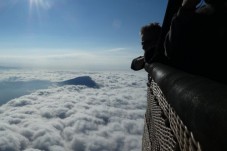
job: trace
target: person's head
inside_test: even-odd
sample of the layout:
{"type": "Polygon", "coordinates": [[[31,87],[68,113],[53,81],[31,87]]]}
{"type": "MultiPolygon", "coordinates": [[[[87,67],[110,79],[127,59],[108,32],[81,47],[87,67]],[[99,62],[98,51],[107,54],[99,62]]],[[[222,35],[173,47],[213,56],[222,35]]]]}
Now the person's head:
{"type": "Polygon", "coordinates": [[[161,25],[160,27],[159,23],[151,23],[142,27],[140,32],[141,36],[142,44],[141,42],[143,50],[146,51],[155,46],[155,44],[156,46],[159,39],[161,31],[161,25]]]}

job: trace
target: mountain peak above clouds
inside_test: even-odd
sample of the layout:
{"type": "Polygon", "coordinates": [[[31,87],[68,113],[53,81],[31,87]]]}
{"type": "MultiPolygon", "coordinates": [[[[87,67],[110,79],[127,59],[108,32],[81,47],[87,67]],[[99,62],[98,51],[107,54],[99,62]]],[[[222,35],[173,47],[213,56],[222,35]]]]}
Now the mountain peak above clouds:
{"type": "Polygon", "coordinates": [[[40,89],[39,87],[30,93],[14,99],[0,106],[0,151],[39,151],[43,150],[58,151],[83,151],[81,150],[100,151],[106,150],[113,151],[141,151],[142,141],[137,141],[142,139],[144,117],[146,106],[146,83],[147,78],[145,74],[136,74],[132,72],[123,73],[117,72],[54,72],[36,72],[30,71],[27,73],[20,71],[15,73],[10,71],[5,77],[11,77],[2,82],[1,93],[11,95],[13,90],[20,90],[29,91],[38,85],[44,86],[40,89]],[[2,93],[3,88],[7,88],[3,84],[10,85],[8,90],[2,93]],[[102,88],[95,88],[97,86],[102,88]]]}
{"type": "Polygon", "coordinates": [[[92,88],[99,88],[99,86],[95,81],[94,82],[90,76],[81,76],[79,77],[78,77],[64,81],[60,82],[59,82],[56,84],[61,86],[65,85],[82,85],[92,88]]]}

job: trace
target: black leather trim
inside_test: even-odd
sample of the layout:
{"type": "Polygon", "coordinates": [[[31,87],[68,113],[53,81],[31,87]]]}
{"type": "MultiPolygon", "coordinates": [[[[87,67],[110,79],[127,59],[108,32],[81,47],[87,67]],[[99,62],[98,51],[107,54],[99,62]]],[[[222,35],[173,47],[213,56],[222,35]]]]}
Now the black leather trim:
{"type": "Polygon", "coordinates": [[[158,63],[153,63],[151,64],[146,64],[145,69],[159,86],[163,93],[166,98],[167,102],[173,107],[179,116],[190,131],[192,131],[195,137],[200,143],[202,147],[203,151],[222,151],[227,150],[227,89],[227,85],[219,83],[203,77],[190,74],[181,71],[166,65],[158,63]]]}

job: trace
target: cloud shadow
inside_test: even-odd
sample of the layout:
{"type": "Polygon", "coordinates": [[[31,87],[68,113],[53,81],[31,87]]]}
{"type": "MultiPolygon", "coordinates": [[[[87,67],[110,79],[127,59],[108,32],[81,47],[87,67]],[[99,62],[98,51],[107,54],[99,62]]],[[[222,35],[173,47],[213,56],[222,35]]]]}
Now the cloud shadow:
{"type": "Polygon", "coordinates": [[[30,81],[4,81],[0,82],[0,105],[5,103],[12,99],[25,95],[29,94],[35,91],[35,90],[49,88],[47,87],[51,86],[51,82],[47,81],[37,80],[34,80],[30,81]]]}

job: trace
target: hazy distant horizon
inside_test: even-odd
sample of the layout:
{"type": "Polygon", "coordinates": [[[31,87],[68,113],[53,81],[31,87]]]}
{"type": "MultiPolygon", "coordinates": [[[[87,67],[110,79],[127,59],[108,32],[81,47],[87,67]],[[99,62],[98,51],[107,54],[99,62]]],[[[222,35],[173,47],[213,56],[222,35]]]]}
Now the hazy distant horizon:
{"type": "Polygon", "coordinates": [[[132,59],[144,54],[141,46],[140,31],[141,27],[152,22],[158,22],[161,26],[164,17],[167,1],[161,1],[157,0],[153,1],[147,0],[140,1],[134,0],[117,0],[111,1],[101,0],[97,1],[91,0],[28,0],[0,0],[0,18],[1,22],[0,27],[0,65],[14,67],[48,69],[63,69],[94,70],[127,70],[130,66],[132,59]]]}
{"type": "Polygon", "coordinates": [[[56,71],[82,71],[80,72],[87,71],[123,71],[133,72],[130,66],[131,66],[131,62],[128,62],[128,64],[122,66],[118,65],[120,66],[101,65],[102,66],[90,65],[81,65],[63,66],[44,65],[43,66],[39,65],[38,66],[36,65],[15,65],[17,64],[1,65],[0,67],[0,71],[7,70],[33,70],[56,71]]]}
{"type": "MultiPolygon", "coordinates": [[[[7,67],[12,68],[37,69],[63,70],[93,70],[91,71],[100,70],[100,71],[107,70],[130,70],[131,63],[132,59],[138,56],[138,54],[132,53],[128,56],[125,50],[119,50],[117,51],[102,52],[88,53],[67,53],[59,54],[55,53],[47,55],[46,54],[40,55],[1,55],[0,58],[0,62],[2,69],[7,67]]],[[[139,49],[138,52],[140,52],[139,49]]]]}
{"type": "Polygon", "coordinates": [[[0,108],[0,151],[125,151],[141,151],[143,129],[146,106],[147,73],[143,70],[136,72],[131,69],[131,61],[144,53],[141,47],[140,27],[156,21],[162,25],[166,7],[168,1],[152,0],[114,0],[110,1],[102,0],[0,0],[0,81],[1,97],[4,101],[0,108]],[[88,83],[89,78],[98,86],[90,87],[88,83]],[[84,80],[74,81],[78,77],[87,77],[83,86],[84,80]],[[60,81],[60,85],[51,85],[60,81]]]}

